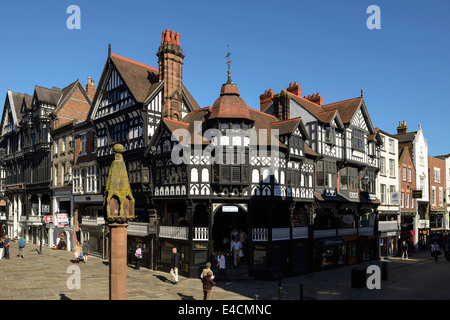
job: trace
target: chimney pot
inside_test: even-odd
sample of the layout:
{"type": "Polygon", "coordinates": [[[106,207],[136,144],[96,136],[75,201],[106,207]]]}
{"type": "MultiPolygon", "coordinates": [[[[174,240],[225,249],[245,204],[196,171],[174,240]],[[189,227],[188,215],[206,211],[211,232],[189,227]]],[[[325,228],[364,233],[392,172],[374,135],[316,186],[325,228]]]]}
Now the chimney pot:
{"type": "Polygon", "coordinates": [[[267,105],[269,105],[272,100],[272,99],[274,96],[273,90],[271,89],[267,90],[265,90],[265,93],[261,95],[260,96],[260,108],[261,112],[267,105]]]}

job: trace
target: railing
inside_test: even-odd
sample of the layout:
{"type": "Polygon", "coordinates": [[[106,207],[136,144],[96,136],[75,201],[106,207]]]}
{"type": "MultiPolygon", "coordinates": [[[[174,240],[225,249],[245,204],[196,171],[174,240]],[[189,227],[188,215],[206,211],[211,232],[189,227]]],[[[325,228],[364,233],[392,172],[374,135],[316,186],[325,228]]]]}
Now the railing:
{"type": "Polygon", "coordinates": [[[400,230],[400,227],[397,221],[379,221],[378,224],[378,230],[381,232],[389,231],[394,230],[400,230]]]}
{"type": "Polygon", "coordinates": [[[33,216],[29,215],[27,220],[30,222],[42,222],[42,216],[33,216]]]}
{"type": "Polygon", "coordinates": [[[268,239],[268,229],[266,228],[253,228],[252,231],[252,241],[267,241],[268,239]]]}
{"type": "Polygon", "coordinates": [[[308,237],[308,227],[293,227],[292,230],[292,235],[293,239],[309,238],[308,237]]]}
{"type": "Polygon", "coordinates": [[[359,235],[362,236],[369,236],[374,235],[374,227],[362,227],[360,228],[359,229],[359,235]]]}
{"type": "Polygon", "coordinates": [[[159,237],[177,239],[184,240],[188,240],[188,233],[189,227],[169,226],[160,226],[159,229],[159,237]]]}
{"type": "Polygon", "coordinates": [[[290,240],[290,228],[288,227],[286,228],[273,228],[272,231],[272,239],[273,241],[282,240],[290,240]]]}
{"type": "Polygon", "coordinates": [[[357,228],[345,228],[341,229],[338,229],[338,236],[355,235],[357,234],[357,228]]]}
{"type": "Polygon", "coordinates": [[[105,224],[105,221],[103,217],[82,217],[82,224],[89,225],[100,225],[105,224]]]}
{"type": "Polygon", "coordinates": [[[147,235],[148,233],[148,223],[138,222],[128,222],[129,226],[127,228],[127,233],[137,234],[142,235],[147,235]]]}
{"type": "Polygon", "coordinates": [[[195,227],[194,230],[193,240],[209,240],[209,228],[207,227],[195,227]]]}
{"type": "Polygon", "coordinates": [[[325,230],[315,230],[314,233],[314,238],[332,237],[335,237],[336,235],[336,229],[329,229],[325,230]]]}

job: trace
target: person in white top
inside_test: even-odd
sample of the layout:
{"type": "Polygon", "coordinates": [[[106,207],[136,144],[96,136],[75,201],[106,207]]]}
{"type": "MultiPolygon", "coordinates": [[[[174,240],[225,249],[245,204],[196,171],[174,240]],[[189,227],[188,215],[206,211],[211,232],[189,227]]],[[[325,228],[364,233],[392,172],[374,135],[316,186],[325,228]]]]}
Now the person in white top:
{"type": "MultiPolygon", "coordinates": [[[[223,252],[219,252],[218,255],[217,260],[218,262],[216,266],[219,268],[219,271],[217,276],[216,279],[220,277],[221,273],[225,277],[227,285],[231,283],[225,271],[226,269],[225,256],[221,253],[223,252]]],[[[217,279],[216,281],[218,281],[217,279]]]]}
{"type": "Polygon", "coordinates": [[[238,267],[237,266],[239,263],[239,258],[240,260],[239,254],[242,247],[242,245],[239,239],[235,239],[231,244],[230,251],[231,252],[233,253],[234,259],[234,267],[238,267]]]}

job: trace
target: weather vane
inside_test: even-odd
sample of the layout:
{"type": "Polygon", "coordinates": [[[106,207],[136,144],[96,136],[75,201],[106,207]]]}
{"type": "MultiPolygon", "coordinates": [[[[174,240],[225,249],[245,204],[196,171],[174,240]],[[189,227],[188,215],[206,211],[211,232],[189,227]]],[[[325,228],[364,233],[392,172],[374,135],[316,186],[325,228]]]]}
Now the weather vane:
{"type": "Polygon", "coordinates": [[[228,79],[227,83],[232,83],[231,78],[231,73],[230,66],[232,61],[230,59],[231,51],[230,53],[229,47],[231,46],[227,45],[228,49],[228,53],[226,54],[225,58],[227,58],[226,64],[228,65],[228,79]]]}

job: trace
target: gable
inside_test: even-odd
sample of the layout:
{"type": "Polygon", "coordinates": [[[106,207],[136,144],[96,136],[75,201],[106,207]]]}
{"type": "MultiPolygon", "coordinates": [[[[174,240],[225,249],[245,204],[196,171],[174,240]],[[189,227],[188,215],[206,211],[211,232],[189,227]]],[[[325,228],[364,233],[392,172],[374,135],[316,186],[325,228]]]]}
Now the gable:
{"type": "Polygon", "coordinates": [[[360,107],[356,112],[351,121],[351,125],[363,130],[368,131],[369,131],[366,122],[365,118],[362,112],[360,107]]]}
{"type": "Polygon", "coordinates": [[[135,104],[135,99],[130,90],[115,66],[111,64],[111,68],[104,71],[106,77],[104,81],[99,84],[101,90],[96,91],[101,93],[95,97],[95,104],[93,110],[95,113],[93,119],[101,118],[102,117],[118,111],[135,104]]]}
{"type": "Polygon", "coordinates": [[[82,86],[78,83],[71,91],[67,96],[62,103],[54,113],[56,117],[55,120],[54,127],[60,126],[68,123],[74,120],[80,121],[84,121],[87,117],[90,107],[90,102],[82,86]]]}

